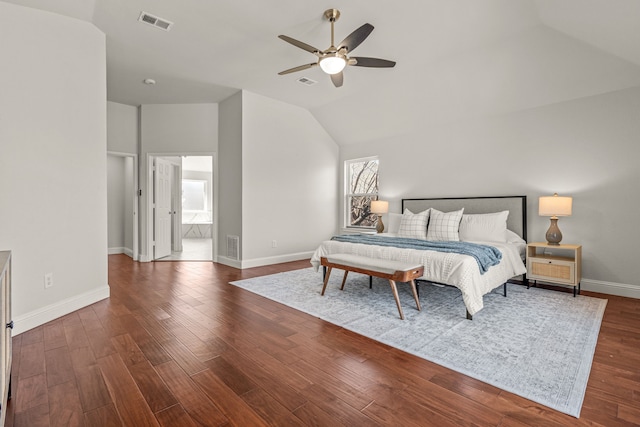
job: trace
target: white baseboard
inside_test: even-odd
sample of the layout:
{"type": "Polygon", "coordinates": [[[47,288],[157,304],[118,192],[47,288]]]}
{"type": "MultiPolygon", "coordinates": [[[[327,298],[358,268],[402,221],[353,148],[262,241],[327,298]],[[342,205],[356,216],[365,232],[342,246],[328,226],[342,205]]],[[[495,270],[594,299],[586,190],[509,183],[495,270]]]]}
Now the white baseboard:
{"type": "Polygon", "coordinates": [[[275,264],[306,259],[310,259],[314,252],[310,251],[311,252],[303,252],[299,253],[287,254],[276,256],[271,257],[259,258],[249,260],[245,260],[241,261],[241,268],[243,269],[262,266],[275,264]]]}
{"type": "Polygon", "coordinates": [[[638,286],[627,284],[601,281],[583,278],[581,281],[581,289],[583,290],[631,298],[640,299],[640,287],[638,286]]]}
{"type": "Polygon", "coordinates": [[[29,330],[70,313],[102,300],[110,296],[110,287],[107,285],[99,288],[55,303],[14,318],[14,328],[12,332],[14,336],[29,330]]]}
{"type": "Polygon", "coordinates": [[[257,258],[249,260],[243,260],[241,261],[221,256],[218,257],[218,263],[240,269],[244,269],[262,266],[282,263],[306,259],[310,259],[314,252],[300,252],[302,253],[285,254],[271,257],[257,258]]]}
{"type": "Polygon", "coordinates": [[[130,257],[133,258],[133,250],[129,248],[125,247],[111,247],[113,248],[108,248],[108,253],[109,255],[118,254],[125,254],[130,257]]]}
{"type": "Polygon", "coordinates": [[[222,256],[219,256],[217,262],[221,264],[229,266],[234,268],[241,269],[242,267],[241,261],[234,259],[222,256]]]}

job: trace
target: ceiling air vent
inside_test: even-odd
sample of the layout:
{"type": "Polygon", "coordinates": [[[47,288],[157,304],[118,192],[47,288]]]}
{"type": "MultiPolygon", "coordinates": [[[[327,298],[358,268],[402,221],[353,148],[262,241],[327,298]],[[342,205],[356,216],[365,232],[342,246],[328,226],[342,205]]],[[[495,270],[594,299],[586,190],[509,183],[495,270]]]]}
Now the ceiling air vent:
{"type": "Polygon", "coordinates": [[[140,15],[138,20],[145,23],[149,24],[157,28],[167,31],[173,26],[173,23],[167,20],[158,17],[143,11],[142,11],[140,15]]]}
{"type": "Polygon", "coordinates": [[[302,77],[296,81],[309,86],[316,84],[317,82],[313,80],[306,77],[302,77]]]}

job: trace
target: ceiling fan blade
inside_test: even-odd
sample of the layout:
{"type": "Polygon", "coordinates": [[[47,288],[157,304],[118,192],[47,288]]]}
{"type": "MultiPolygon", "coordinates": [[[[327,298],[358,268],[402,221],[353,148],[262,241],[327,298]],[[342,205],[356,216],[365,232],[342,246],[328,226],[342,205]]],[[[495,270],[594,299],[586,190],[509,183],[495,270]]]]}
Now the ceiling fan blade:
{"type": "Polygon", "coordinates": [[[354,31],[341,42],[337,49],[346,48],[348,52],[351,52],[363,42],[367,38],[374,28],[371,24],[366,23],[354,31]]]}
{"type": "Polygon", "coordinates": [[[332,81],[335,87],[341,87],[343,84],[343,72],[338,72],[340,73],[332,74],[330,76],[332,81]]]}
{"type": "Polygon", "coordinates": [[[305,43],[292,38],[285,35],[279,35],[278,37],[283,40],[299,48],[314,54],[319,55],[317,54],[322,54],[322,51],[312,46],[305,43]]]}
{"type": "Polygon", "coordinates": [[[311,64],[307,64],[295,67],[282,71],[277,74],[282,75],[283,75],[300,71],[311,68],[318,65],[317,63],[309,63],[311,64]]]}
{"type": "Polygon", "coordinates": [[[394,61],[387,60],[375,58],[361,57],[350,57],[349,60],[355,60],[355,63],[349,62],[349,65],[359,66],[366,67],[387,68],[394,67],[397,63],[394,61]]]}

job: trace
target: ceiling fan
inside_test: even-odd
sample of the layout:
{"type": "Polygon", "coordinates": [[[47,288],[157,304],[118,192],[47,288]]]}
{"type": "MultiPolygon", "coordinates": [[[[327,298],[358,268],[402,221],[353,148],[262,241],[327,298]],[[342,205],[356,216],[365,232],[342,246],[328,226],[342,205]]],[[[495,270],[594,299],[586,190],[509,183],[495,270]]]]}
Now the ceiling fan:
{"type": "Polygon", "coordinates": [[[283,75],[308,69],[319,65],[324,72],[330,75],[333,84],[337,87],[342,87],[344,78],[343,75],[343,70],[347,65],[354,66],[382,68],[390,68],[395,66],[396,62],[383,59],[364,57],[349,57],[348,55],[367,38],[374,28],[371,24],[366,23],[354,31],[349,35],[336,47],[334,43],[334,23],[340,18],[340,11],[336,9],[329,9],[324,12],[324,17],[331,22],[331,43],[330,47],[323,51],[300,41],[284,35],[278,35],[279,38],[299,48],[318,56],[317,62],[306,64],[285,70],[278,73],[279,75],[283,75]]]}

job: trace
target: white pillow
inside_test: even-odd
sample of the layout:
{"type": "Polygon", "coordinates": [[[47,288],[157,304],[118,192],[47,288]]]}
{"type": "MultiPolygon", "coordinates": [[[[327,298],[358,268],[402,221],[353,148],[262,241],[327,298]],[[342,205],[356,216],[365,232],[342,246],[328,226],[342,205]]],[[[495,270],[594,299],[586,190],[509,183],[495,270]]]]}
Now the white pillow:
{"type": "Polygon", "coordinates": [[[406,208],[402,216],[398,232],[398,237],[402,237],[426,240],[427,234],[427,225],[429,218],[430,208],[417,214],[414,214],[406,208]]]}
{"type": "Polygon", "coordinates": [[[459,236],[461,241],[507,242],[507,218],[510,211],[501,211],[501,212],[482,214],[464,214],[460,223],[459,236]]]}
{"type": "Polygon", "coordinates": [[[403,215],[398,213],[387,213],[388,217],[387,220],[388,224],[387,233],[396,234],[397,234],[400,228],[400,225],[403,215]]]}
{"type": "Polygon", "coordinates": [[[505,241],[509,243],[515,243],[526,244],[526,241],[522,239],[519,235],[512,231],[508,229],[507,228],[505,235],[505,241]]]}
{"type": "Polygon", "coordinates": [[[430,218],[427,235],[427,240],[438,241],[459,241],[459,232],[458,232],[461,219],[463,215],[464,208],[460,209],[461,210],[444,213],[438,210],[431,208],[430,218]]]}

